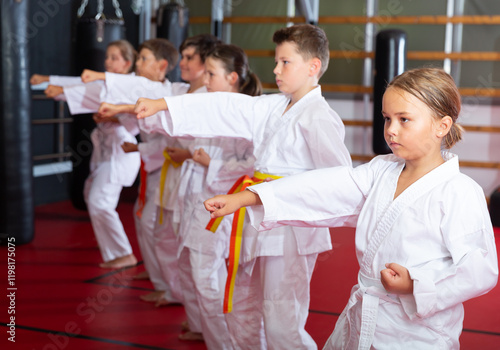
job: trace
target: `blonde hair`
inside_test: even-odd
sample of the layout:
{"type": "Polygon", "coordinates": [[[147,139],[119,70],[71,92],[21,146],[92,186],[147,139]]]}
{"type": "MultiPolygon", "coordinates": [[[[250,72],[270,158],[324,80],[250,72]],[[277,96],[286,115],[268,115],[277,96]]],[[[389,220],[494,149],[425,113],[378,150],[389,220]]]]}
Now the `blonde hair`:
{"type": "Polygon", "coordinates": [[[128,73],[129,73],[135,70],[135,65],[137,54],[137,53],[132,44],[126,40],[118,40],[112,42],[108,44],[108,47],[113,46],[117,47],[120,51],[121,54],[125,61],[130,62],[131,62],[131,65],[128,71],[128,73]]]}
{"type": "Polygon", "coordinates": [[[458,117],[461,109],[461,97],[457,87],[452,77],[442,69],[436,68],[419,68],[417,69],[409,70],[394,78],[389,84],[387,88],[391,87],[396,88],[411,94],[427,105],[432,112],[433,116],[437,119],[447,116],[451,117],[453,123],[448,134],[444,137],[443,144],[444,148],[449,149],[462,139],[463,129],[460,125],[456,123],[458,117]]]}

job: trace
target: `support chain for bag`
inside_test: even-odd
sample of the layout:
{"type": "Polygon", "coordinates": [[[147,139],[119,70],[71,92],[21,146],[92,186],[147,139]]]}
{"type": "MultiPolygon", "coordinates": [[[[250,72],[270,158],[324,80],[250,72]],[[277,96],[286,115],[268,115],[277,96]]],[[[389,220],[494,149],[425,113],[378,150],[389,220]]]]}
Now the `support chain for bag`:
{"type": "MultiPolygon", "coordinates": [[[[102,19],[106,18],[104,14],[104,0],[98,0],[97,3],[97,13],[95,17],[96,20],[102,19]]],[[[119,19],[123,19],[123,14],[120,8],[120,6],[118,0],[113,0],[112,3],[115,10],[115,14],[119,19]]],[[[82,0],[82,2],[77,12],[77,14],[78,18],[82,17],[88,4],[88,0],[82,0]]]]}
{"type": "Polygon", "coordinates": [[[134,14],[138,15],[141,13],[143,4],[143,0],[133,0],[131,4],[131,8],[134,13],[134,14]]]}

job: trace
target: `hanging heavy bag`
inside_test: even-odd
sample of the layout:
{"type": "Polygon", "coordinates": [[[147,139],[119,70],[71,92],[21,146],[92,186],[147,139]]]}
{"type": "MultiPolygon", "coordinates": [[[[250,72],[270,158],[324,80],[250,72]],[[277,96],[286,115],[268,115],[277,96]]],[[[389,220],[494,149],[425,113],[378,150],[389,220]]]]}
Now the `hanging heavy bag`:
{"type": "MultiPolygon", "coordinates": [[[[85,68],[98,71],[105,71],[104,63],[107,47],[111,42],[125,38],[125,29],[123,17],[117,0],[113,0],[116,18],[107,17],[104,13],[104,0],[97,1],[97,14],[93,16],[89,15],[84,15],[88,0],[84,0],[78,10],[75,31],[74,49],[75,65],[74,71],[75,75],[80,75],[85,68]]],[[[89,136],[95,125],[91,114],[83,114],[75,117],[70,129],[71,135],[70,147],[72,154],[72,162],[73,170],[70,179],[70,198],[74,207],[83,210],[87,210],[83,194],[84,184],[90,172],[90,159],[92,151],[92,144],[89,136]]]]}
{"type": "Polygon", "coordinates": [[[499,187],[490,195],[489,210],[490,216],[493,226],[498,227],[500,227],[500,187],[499,187]]]}
{"type": "MultiPolygon", "coordinates": [[[[161,5],[158,10],[157,15],[157,37],[167,39],[178,49],[182,43],[188,36],[189,18],[189,11],[187,7],[185,7],[183,1],[169,1],[169,2],[161,5]]],[[[173,70],[169,72],[167,76],[170,81],[175,82],[181,81],[181,73],[178,64],[173,70]]]]}
{"type": "Polygon", "coordinates": [[[27,31],[28,15],[28,0],[22,1],[2,1],[0,12],[2,25],[0,30],[1,38],[0,52],[1,58],[0,79],[2,83],[0,93],[1,99],[0,118],[1,126],[0,147],[1,151],[0,182],[0,243],[8,245],[10,253],[13,247],[32,241],[34,234],[34,210],[32,168],[31,137],[31,120],[30,116],[31,98],[28,67],[28,35],[27,31]]]}
{"type": "Polygon", "coordinates": [[[394,77],[404,72],[406,64],[406,34],[404,31],[395,29],[381,30],[376,37],[375,60],[375,70],[373,92],[373,131],[372,140],[373,152],[376,154],[385,154],[392,153],[384,138],[384,119],[382,115],[382,101],[383,95],[388,84],[394,77]]]}

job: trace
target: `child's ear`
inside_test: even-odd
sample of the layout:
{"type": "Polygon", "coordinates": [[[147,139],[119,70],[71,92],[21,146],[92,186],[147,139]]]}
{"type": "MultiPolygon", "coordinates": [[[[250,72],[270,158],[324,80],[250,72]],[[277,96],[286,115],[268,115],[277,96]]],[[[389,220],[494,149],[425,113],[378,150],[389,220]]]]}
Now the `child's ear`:
{"type": "Polygon", "coordinates": [[[453,125],[453,121],[451,117],[449,116],[445,116],[439,120],[437,126],[437,137],[441,138],[445,136],[449,131],[453,125]]]}
{"type": "Polygon", "coordinates": [[[318,58],[312,58],[310,61],[309,65],[310,71],[309,70],[310,76],[318,75],[321,69],[321,60],[318,58]]]}
{"type": "Polygon", "coordinates": [[[161,59],[160,62],[160,67],[161,71],[163,71],[167,72],[168,68],[168,61],[165,59],[161,59]]]}
{"type": "Polygon", "coordinates": [[[229,74],[228,73],[228,78],[229,82],[231,85],[235,85],[238,81],[238,74],[234,71],[229,74]]]}
{"type": "Polygon", "coordinates": [[[126,65],[126,70],[129,71],[133,63],[133,61],[125,61],[127,62],[126,65]]]}

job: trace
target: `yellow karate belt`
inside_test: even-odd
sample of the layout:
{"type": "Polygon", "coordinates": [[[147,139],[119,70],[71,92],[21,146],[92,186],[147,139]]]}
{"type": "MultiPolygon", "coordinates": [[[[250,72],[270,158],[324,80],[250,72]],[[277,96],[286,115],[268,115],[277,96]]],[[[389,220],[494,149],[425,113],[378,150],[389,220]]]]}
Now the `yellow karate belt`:
{"type": "Polygon", "coordinates": [[[166,178],[169,166],[170,165],[171,165],[175,168],[176,168],[182,165],[182,162],[178,163],[180,162],[173,161],[168,153],[166,147],[163,153],[165,160],[162,166],[160,178],[160,207],[159,224],[163,224],[163,196],[166,178]]]}
{"type": "MultiPolygon", "coordinates": [[[[223,307],[223,313],[230,313],[233,308],[233,297],[235,281],[241,252],[243,223],[246,211],[245,207],[238,210],[234,213],[230,241],[228,262],[227,266],[228,274],[226,282],[223,307]]],[[[231,188],[228,193],[229,194],[237,193],[243,191],[248,187],[263,182],[266,178],[278,179],[282,177],[255,171],[252,178],[246,175],[239,178],[231,188]]],[[[215,233],[223,217],[211,219],[206,228],[208,230],[215,233]]]]}
{"type": "Polygon", "coordinates": [[[142,216],[142,212],[145,205],[146,196],[147,178],[147,173],[145,169],[145,165],[143,161],[141,159],[140,172],[140,182],[138,200],[138,208],[136,212],[136,214],[140,219],[142,216]]]}

